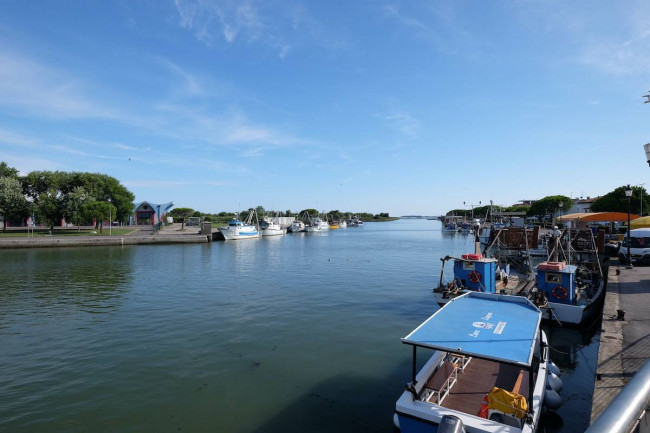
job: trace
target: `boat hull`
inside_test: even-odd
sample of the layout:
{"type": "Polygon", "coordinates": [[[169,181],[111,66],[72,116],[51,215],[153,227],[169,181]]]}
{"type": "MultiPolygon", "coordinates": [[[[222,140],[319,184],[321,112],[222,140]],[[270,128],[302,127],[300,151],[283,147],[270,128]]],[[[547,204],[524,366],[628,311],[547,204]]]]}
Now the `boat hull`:
{"type": "Polygon", "coordinates": [[[258,230],[253,226],[253,230],[241,230],[235,229],[235,230],[228,228],[223,228],[219,230],[223,235],[226,240],[235,240],[254,239],[259,238],[260,234],[258,230]]]}
{"type": "Polygon", "coordinates": [[[284,229],[268,228],[262,231],[262,236],[266,237],[267,236],[275,236],[284,235],[288,232],[286,231],[288,230],[284,229]]]}

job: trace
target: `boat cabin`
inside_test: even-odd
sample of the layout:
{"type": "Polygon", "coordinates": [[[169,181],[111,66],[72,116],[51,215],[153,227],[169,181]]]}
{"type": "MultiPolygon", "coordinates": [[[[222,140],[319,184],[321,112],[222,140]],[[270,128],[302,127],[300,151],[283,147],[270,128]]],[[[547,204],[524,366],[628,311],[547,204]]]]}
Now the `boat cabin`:
{"type": "Polygon", "coordinates": [[[547,298],[552,302],[571,305],[575,303],[577,294],[575,289],[576,285],[575,277],[577,266],[572,265],[568,265],[564,262],[550,262],[546,261],[539,264],[537,268],[537,285],[538,291],[545,293],[547,298]]]}

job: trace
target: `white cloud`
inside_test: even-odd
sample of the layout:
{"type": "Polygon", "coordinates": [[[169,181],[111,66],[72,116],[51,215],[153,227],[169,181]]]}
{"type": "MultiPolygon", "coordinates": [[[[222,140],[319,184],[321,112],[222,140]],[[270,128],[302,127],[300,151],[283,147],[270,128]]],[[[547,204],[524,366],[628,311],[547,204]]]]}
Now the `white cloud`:
{"type": "Polygon", "coordinates": [[[636,74],[646,74],[650,72],[650,63],[647,58],[650,54],[650,28],[636,35],[631,39],[620,42],[605,42],[587,47],[585,52],[581,57],[581,61],[586,64],[594,67],[606,73],[617,75],[636,74]]]}
{"type": "Polygon", "coordinates": [[[116,118],[117,114],[95,103],[85,95],[85,85],[68,74],[42,65],[22,56],[4,52],[0,52],[0,99],[0,106],[42,116],[61,118],[116,118]]]}
{"type": "Polygon", "coordinates": [[[385,118],[388,122],[389,126],[407,136],[412,137],[416,135],[419,128],[419,122],[414,117],[407,113],[403,112],[398,112],[400,113],[395,113],[385,116],[385,118]]]}

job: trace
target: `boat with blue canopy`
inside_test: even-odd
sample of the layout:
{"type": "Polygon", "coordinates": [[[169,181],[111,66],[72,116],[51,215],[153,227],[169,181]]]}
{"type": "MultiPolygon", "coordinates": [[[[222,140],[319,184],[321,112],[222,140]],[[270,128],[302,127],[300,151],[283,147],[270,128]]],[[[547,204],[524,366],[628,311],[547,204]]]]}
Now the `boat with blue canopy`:
{"type": "Polygon", "coordinates": [[[402,342],[412,347],[412,377],[396,404],[395,424],[403,433],[420,432],[536,432],[545,399],[548,409],[557,409],[561,403],[559,371],[549,360],[549,348],[546,336],[540,328],[541,311],[525,297],[469,292],[451,300],[404,338],[402,342]],[[434,350],[431,356],[421,369],[417,370],[418,350],[434,350]]]}

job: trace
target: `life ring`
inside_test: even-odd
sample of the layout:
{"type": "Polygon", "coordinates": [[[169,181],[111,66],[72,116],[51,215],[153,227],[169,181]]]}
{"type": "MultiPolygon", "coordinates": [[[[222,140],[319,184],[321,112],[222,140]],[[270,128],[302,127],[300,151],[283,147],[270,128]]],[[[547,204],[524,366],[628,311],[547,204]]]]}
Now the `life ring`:
{"type": "Polygon", "coordinates": [[[469,273],[468,277],[469,281],[473,283],[477,283],[480,282],[481,278],[481,274],[477,271],[473,271],[469,273]]]}
{"type": "Polygon", "coordinates": [[[559,300],[561,300],[565,299],[568,295],[568,290],[565,288],[561,286],[557,286],[553,288],[551,293],[553,297],[559,300]]]}

